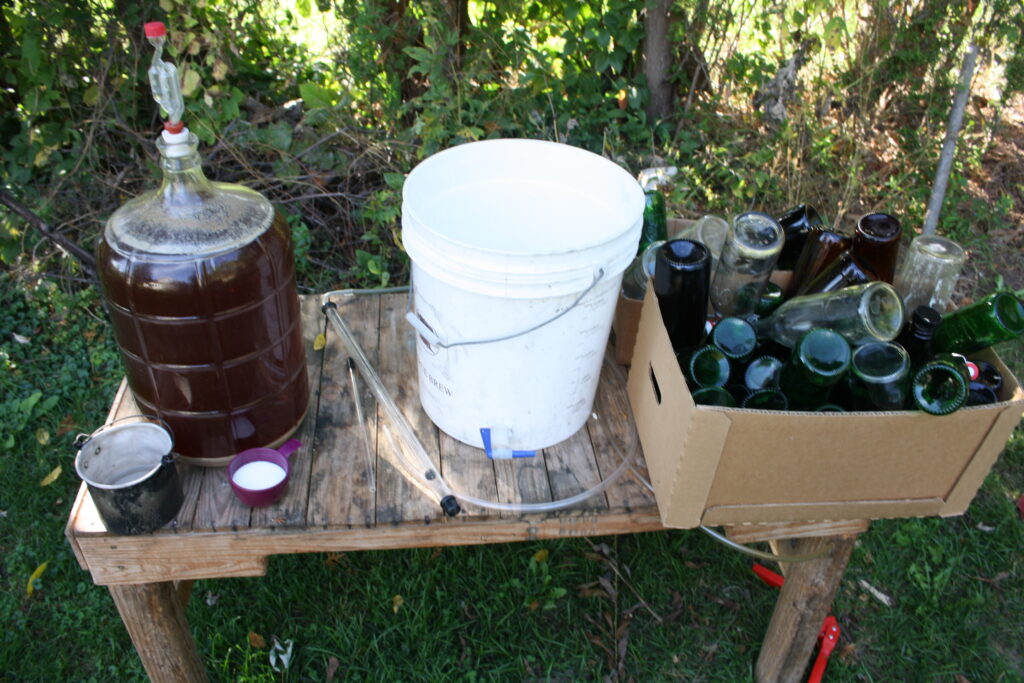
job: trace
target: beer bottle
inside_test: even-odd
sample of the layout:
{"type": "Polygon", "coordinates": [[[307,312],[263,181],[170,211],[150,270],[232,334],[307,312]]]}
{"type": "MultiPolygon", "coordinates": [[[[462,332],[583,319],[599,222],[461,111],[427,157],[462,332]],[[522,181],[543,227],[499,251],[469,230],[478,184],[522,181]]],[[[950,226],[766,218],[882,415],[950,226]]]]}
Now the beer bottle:
{"type": "Polygon", "coordinates": [[[653,283],[654,291],[658,298],[660,310],[673,347],[677,351],[688,350],[700,345],[703,341],[711,275],[709,250],[702,244],[692,240],[670,240],[657,249],[653,283]]]}
{"type": "Polygon", "coordinates": [[[822,328],[814,328],[805,333],[800,339],[781,370],[778,386],[788,399],[791,407],[798,410],[813,410],[827,401],[831,387],[842,379],[850,364],[851,356],[850,345],[843,336],[834,331],[822,328]]]}
{"type": "Polygon", "coordinates": [[[944,415],[954,412],[964,404],[969,394],[970,374],[964,357],[951,353],[943,353],[935,356],[915,372],[911,388],[911,396],[914,404],[924,412],[935,415],[944,415]]]}
{"type": "Polygon", "coordinates": [[[785,241],[776,266],[778,270],[792,270],[795,265],[807,239],[814,229],[823,227],[823,221],[815,209],[804,203],[789,209],[776,219],[784,231],[785,241]]]}
{"type": "Polygon", "coordinates": [[[1024,334],[1024,304],[1012,292],[1000,291],[989,295],[979,301],[945,315],[935,331],[933,339],[933,348],[935,352],[952,352],[969,353],[986,348],[996,343],[1009,340],[1024,334]]]}
{"type": "Polygon", "coordinates": [[[896,340],[907,352],[910,357],[912,368],[917,369],[932,357],[932,340],[935,330],[942,318],[940,313],[931,307],[922,305],[916,308],[896,340]]]}

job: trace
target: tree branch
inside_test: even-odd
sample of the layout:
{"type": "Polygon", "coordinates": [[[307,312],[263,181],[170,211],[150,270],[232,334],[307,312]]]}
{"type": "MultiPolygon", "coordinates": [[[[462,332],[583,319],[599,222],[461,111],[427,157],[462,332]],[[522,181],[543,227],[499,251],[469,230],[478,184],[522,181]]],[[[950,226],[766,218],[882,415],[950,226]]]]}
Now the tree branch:
{"type": "Polygon", "coordinates": [[[96,275],[96,262],[94,256],[85,249],[59,232],[54,230],[51,226],[5,191],[0,188],[0,203],[7,207],[17,215],[34,227],[46,238],[58,246],[77,260],[90,275],[96,275]]]}

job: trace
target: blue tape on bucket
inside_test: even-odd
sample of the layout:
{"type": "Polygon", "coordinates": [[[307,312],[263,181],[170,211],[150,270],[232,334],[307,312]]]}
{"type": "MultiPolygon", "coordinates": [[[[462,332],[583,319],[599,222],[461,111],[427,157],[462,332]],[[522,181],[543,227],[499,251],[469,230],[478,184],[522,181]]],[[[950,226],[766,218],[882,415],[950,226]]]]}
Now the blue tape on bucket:
{"type": "Polygon", "coordinates": [[[492,448],[490,428],[481,428],[480,431],[483,443],[483,447],[488,458],[495,459],[508,459],[534,457],[537,451],[527,450],[515,450],[504,448],[492,448]]]}

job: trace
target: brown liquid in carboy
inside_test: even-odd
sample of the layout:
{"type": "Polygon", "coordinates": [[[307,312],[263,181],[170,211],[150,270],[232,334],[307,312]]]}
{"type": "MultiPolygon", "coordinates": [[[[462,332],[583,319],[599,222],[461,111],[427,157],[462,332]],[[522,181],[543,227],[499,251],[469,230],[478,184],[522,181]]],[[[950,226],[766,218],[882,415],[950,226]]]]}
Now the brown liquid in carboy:
{"type": "Polygon", "coordinates": [[[237,248],[207,257],[138,257],[121,253],[102,241],[97,250],[101,281],[129,384],[142,412],[159,416],[168,422],[174,435],[176,452],[193,459],[225,458],[246,449],[274,445],[291,433],[303,417],[309,398],[299,306],[294,284],[294,262],[287,224],[277,213],[271,226],[256,239],[237,248]]]}

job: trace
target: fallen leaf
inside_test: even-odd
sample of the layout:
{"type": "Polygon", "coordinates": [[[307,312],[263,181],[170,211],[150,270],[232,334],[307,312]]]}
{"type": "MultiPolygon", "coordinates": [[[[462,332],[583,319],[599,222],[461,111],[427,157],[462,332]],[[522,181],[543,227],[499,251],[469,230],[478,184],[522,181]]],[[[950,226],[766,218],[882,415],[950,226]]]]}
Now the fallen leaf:
{"type": "Polygon", "coordinates": [[[0,518],[6,518],[8,514],[6,510],[0,510],[0,518]]]}
{"type": "Polygon", "coordinates": [[[542,549],[533,554],[533,560],[539,564],[544,562],[548,560],[549,555],[549,551],[546,549],[542,549]]]}
{"type": "Polygon", "coordinates": [[[263,636],[255,632],[250,631],[248,635],[248,639],[250,646],[256,649],[266,649],[266,642],[263,636]]]}
{"type": "Polygon", "coordinates": [[[32,596],[35,590],[35,583],[42,575],[48,567],[48,560],[39,565],[29,577],[26,588],[26,593],[28,597],[32,596]]]}
{"type": "Polygon", "coordinates": [[[975,527],[979,530],[988,533],[995,531],[995,527],[989,526],[983,523],[979,522],[975,527]]]}
{"type": "Polygon", "coordinates": [[[314,340],[313,347],[314,351],[318,351],[324,349],[326,345],[326,335],[323,333],[321,333],[316,336],[314,340]]]}
{"type": "Polygon", "coordinates": [[[966,677],[960,674],[956,674],[955,679],[956,683],[972,683],[972,681],[966,677]]]}
{"type": "Polygon", "coordinates": [[[397,614],[404,602],[404,600],[401,595],[396,594],[392,598],[392,607],[393,613],[397,614]]]}
{"type": "Polygon", "coordinates": [[[56,436],[62,436],[68,433],[74,429],[74,423],[73,416],[67,414],[61,421],[56,433],[56,436]]]}
{"type": "Polygon", "coordinates": [[[58,465],[45,477],[40,481],[40,486],[45,487],[50,485],[56,481],[60,476],[62,472],[62,467],[58,465]]]}
{"type": "Polygon", "coordinates": [[[977,580],[988,583],[996,584],[1009,577],[1013,574],[1007,571],[1002,571],[1004,572],[1000,572],[991,578],[987,578],[979,576],[974,576],[977,580]]]}
{"type": "Polygon", "coordinates": [[[1018,510],[1019,516],[1024,520],[1024,494],[1016,501],[1016,506],[1018,510]]]}
{"type": "Polygon", "coordinates": [[[35,434],[37,441],[40,445],[47,445],[50,441],[50,434],[46,429],[40,428],[37,429],[35,434]]]}
{"type": "Polygon", "coordinates": [[[325,565],[332,568],[337,566],[340,562],[343,557],[344,557],[344,553],[338,552],[328,552],[324,560],[325,565]]]}
{"type": "Polygon", "coordinates": [[[339,667],[340,663],[337,658],[333,656],[329,658],[325,679],[327,683],[332,683],[336,674],[336,672],[339,667]]]}
{"type": "Polygon", "coordinates": [[[534,600],[527,605],[526,606],[528,610],[533,611],[537,610],[539,606],[539,602],[536,600],[534,600]]]}
{"type": "Polygon", "coordinates": [[[20,344],[26,344],[30,343],[30,339],[21,335],[17,333],[12,333],[12,338],[13,336],[14,341],[20,344]]]}
{"type": "Polygon", "coordinates": [[[215,606],[219,600],[220,596],[219,594],[215,594],[211,591],[206,591],[205,602],[208,606],[215,606]]]}
{"type": "Polygon", "coordinates": [[[878,601],[887,607],[892,607],[894,603],[893,599],[863,579],[859,579],[858,585],[865,590],[878,601]]]}

